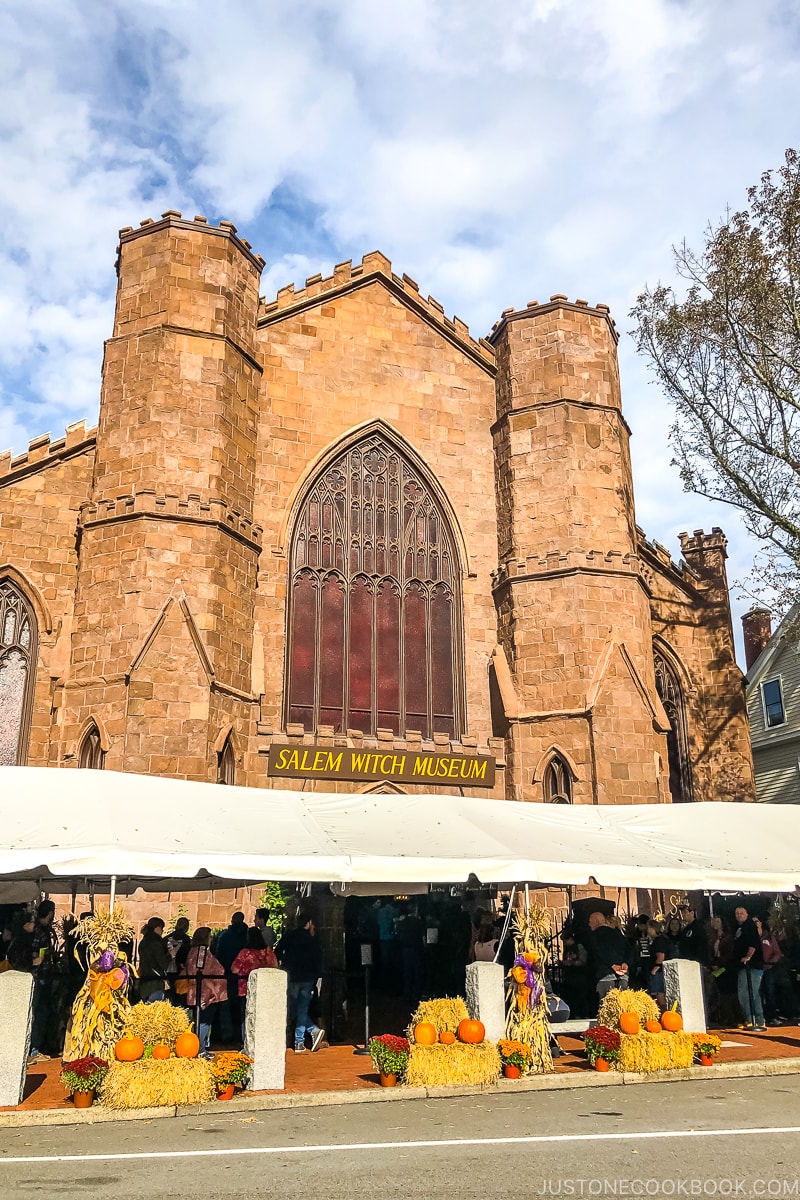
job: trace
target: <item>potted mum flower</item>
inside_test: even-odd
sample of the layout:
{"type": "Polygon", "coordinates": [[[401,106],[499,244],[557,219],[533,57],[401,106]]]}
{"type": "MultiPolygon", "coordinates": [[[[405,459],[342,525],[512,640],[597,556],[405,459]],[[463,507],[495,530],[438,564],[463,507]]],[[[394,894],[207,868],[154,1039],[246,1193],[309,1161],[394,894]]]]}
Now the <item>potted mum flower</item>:
{"type": "Polygon", "coordinates": [[[516,1040],[501,1039],[498,1043],[498,1047],[503,1067],[503,1074],[508,1078],[519,1078],[521,1074],[528,1071],[531,1063],[532,1053],[530,1045],[516,1040]]]}
{"type": "Polygon", "coordinates": [[[619,1058],[621,1041],[619,1032],[606,1026],[599,1025],[591,1028],[584,1033],[584,1044],[590,1064],[598,1071],[608,1071],[619,1058]]]}
{"type": "Polygon", "coordinates": [[[60,1080],[71,1094],[76,1108],[89,1108],[93,1102],[94,1092],[99,1089],[108,1070],[109,1065],[107,1061],[95,1056],[89,1056],[63,1063],[60,1080]]]}
{"type": "Polygon", "coordinates": [[[409,1059],[409,1043],[407,1038],[388,1034],[371,1037],[369,1044],[369,1052],[376,1069],[379,1073],[382,1086],[395,1086],[398,1080],[404,1075],[409,1059]]]}
{"type": "Polygon", "coordinates": [[[211,1067],[217,1090],[217,1097],[221,1100],[228,1100],[232,1099],[235,1087],[243,1085],[248,1078],[253,1060],[242,1052],[234,1051],[216,1053],[211,1062],[211,1067]]]}
{"type": "Polygon", "coordinates": [[[709,1066],[713,1065],[715,1056],[719,1051],[721,1047],[721,1040],[717,1035],[707,1033],[696,1033],[692,1034],[695,1056],[701,1065],[705,1066],[709,1066]]]}

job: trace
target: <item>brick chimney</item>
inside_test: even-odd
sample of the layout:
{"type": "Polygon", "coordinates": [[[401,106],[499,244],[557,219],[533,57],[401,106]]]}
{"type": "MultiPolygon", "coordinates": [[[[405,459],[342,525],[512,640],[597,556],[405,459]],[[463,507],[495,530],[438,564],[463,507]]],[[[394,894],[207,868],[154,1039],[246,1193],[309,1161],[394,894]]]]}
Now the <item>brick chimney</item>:
{"type": "Polygon", "coordinates": [[[749,671],[771,638],[771,614],[769,610],[764,608],[754,608],[742,616],[746,669],[749,671]]]}

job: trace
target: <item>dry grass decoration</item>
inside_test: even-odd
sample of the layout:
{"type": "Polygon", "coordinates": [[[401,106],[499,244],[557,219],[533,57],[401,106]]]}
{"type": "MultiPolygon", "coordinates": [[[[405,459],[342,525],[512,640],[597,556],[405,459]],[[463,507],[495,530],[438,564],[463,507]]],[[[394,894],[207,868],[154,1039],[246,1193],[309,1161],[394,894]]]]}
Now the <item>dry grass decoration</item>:
{"type": "Polygon", "coordinates": [[[544,974],[547,955],[547,942],[551,931],[549,911],[541,905],[533,904],[526,911],[521,909],[514,913],[512,925],[516,953],[514,963],[509,973],[511,1003],[506,1022],[506,1036],[508,1040],[523,1042],[531,1047],[531,1060],[529,1069],[530,1073],[546,1073],[554,1070],[550,1045],[550,1028],[544,982],[544,974]]]}
{"type": "MultiPolygon", "coordinates": [[[[693,1035],[682,1031],[674,1032],[649,1033],[643,1029],[637,1034],[621,1034],[619,1055],[612,1065],[613,1070],[643,1073],[676,1068],[686,1068],[692,1065],[695,1049],[693,1035]]],[[[634,1012],[638,1017],[643,1028],[648,1020],[659,1020],[660,1011],[656,1003],[645,991],[612,989],[602,1000],[598,1013],[598,1023],[619,1031],[619,1022],[622,1012],[634,1012]]]]}
{"type": "Polygon", "coordinates": [[[413,1039],[413,1027],[423,1021],[431,1022],[435,1027],[438,1035],[445,1031],[456,1033],[460,1022],[469,1016],[465,1002],[461,997],[445,998],[420,1002],[410,1021],[408,1032],[410,1047],[409,1059],[403,1082],[411,1086],[478,1086],[495,1082],[502,1068],[496,1043],[485,1040],[477,1044],[468,1044],[456,1041],[452,1044],[437,1043],[427,1046],[416,1044],[413,1039]]]}
{"type": "Polygon", "coordinates": [[[133,928],[120,907],[115,906],[112,913],[99,905],[93,914],[78,921],[75,927],[76,949],[78,943],[86,948],[86,960],[89,965],[86,979],[74,1001],[66,1034],[63,1057],[69,1060],[92,1056],[113,1060],[115,1046],[124,1031],[130,1010],[127,996],[132,970],[124,951],[120,950],[120,943],[133,939],[133,928]]]}
{"type": "Polygon", "coordinates": [[[141,1038],[145,1045],[145,1057],[133,1062],[112,1062],[99,1094],[100,1103],[115,1109],[125,1109],[197,1103],[213,1100],[216,1095],[216,1083],[210,1062],[200,1058],[189,1059],[174,1057],[175,1039],[192,1027],[186,1009],[174,1007],[165,1000],[148,1004],[140,1003],[129,1009],[125,1035],[141,1038]],[[168,1045],[172,1053],[167,1059],[154,1059],[148,1055],[153,1045],[162,1043],[168,1045]]]}

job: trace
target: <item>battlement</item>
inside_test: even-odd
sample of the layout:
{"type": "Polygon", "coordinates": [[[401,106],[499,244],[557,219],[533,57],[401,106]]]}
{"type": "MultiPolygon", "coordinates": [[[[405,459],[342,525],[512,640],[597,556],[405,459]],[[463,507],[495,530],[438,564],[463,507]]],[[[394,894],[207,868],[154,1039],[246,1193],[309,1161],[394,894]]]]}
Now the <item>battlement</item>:
{"type": "Polygon", "coordinates": [[[97,501],[85,501],[79,509],[79,524],[81,528],[144,516],[154,516],[161,519],[191,522],[197,524],[211,524],[225,528],[242,540],[260,549],[264,529],[220,499],[202,500],[199,494],[191,493],[184,498],[174,494],[159,494],[151,489],[141,489],[135,493],[97,501]]]}
{"type": "Polygon", "coordinates": [[[697,555],[712,551],[720,551],[726,557],[727,538],[720,527],[712,527],[711,532],[707,534],[701,529],[695,530],[691,536],[685,532],[681,532],[678,536],[680,541],[682,553],[686,555],[697,555]]]}
{"type": "Polygon", "coordinates": [[[203,233],[226,238],[234,243],[252,263],[260,273],[266,264],[264,258],[260,255],[253,253],[251,245],[247,240],[238,236],[236,227],[232,222],[225,220],[220,221],[218,226],[210,225],[205,216],[195,215],[193,219],[185,219],[178,210],[168,210],[161,214],[161,219],[146,218],[140,221],[139,228],[125,226],[119,230],[120,247],[124,244],[167,228],[193,229],[203,233]]]}
{"type": "Polygon", "coordinates": [[[623,571],[633,574],[639,573],[638,555],[616,551],[587,551],[571,550],[567,551],[552,551],[544,555],[532,555],[522,559],[512,559],[500,564],[491,574],[494,589],[512,580],[551,574],[578,571],[623,571]]]}
{"type": "Polygon", "coordinates": [[[324,278],[319,274],[306,278],[304,287],[296,289],[293,283],[279,290],[275,299],[269,302],[262,297],[259,301],[258,326],[268,325],[293,313],[314,305],[320,297],[331,298],[380,277],[395,294],[407,302],[451,340],[467,348],[469,352],[489,366],[494,367],[495,360],[494,349],[486,339],[472,337],[468,326],[459,317],[447,318],[442,305],[430,295],[426,299],[421,295],[418,283],[406,274],[399,276],[392,272],[392,263],[381,253],[377,251],[364,255],[360,263],[355,264],[350,260],[337,264],[331,276],[324,278]]]}
{"type": "Polygon", "coordinates": [[[15,456],[11,448],[0,453],[0,485],[27,474],[89,448],[96,441],[97,426],[87,429],[85,419],[67,426],[64,437],[51,441],[50,432],[38,436],[30,441],[27,451],[15,456]]]}
{"type": "Polygon", "coordinates": [[[500,319],[494,325],[487,339],[489,344],[493,345],[507,326],[513,322],[523,319],[537,318],[557,310],[564,310],[593,315],[605,319],[616,344],[619,339],[616,323],[610,315],[609,305],[598,303],[592,306],[584,299],[569,300],[566,294],[552,294],[548,302],[540,303],[536,300],[529,301],[524,309],[516,309],[512,306],[503,310],[500,319]]]}

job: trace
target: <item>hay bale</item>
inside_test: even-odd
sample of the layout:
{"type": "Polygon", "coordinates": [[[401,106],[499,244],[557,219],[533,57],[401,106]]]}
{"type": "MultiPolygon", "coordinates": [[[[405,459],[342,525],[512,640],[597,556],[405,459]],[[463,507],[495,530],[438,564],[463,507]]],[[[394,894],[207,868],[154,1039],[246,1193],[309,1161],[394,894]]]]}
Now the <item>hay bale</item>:
{"type": "Polygon", "coordinates": [[[204,1059],[171,1058],[163,1060],[143,1059],[128,1063],[115,1061],[111,1065],[99,1093],[100,1103],[112,1109],[125,1109],[199,1103],[213,1100],[216,1094],[216,1087],[210,1063],[204,1059]]]}
{"type": "Polygon", "coordinates": [[[469,1044],[457,1042],[452,1045],[435,1044],[430,1046],[411,1045],[409,1061],[403,1081],[410,1086],[454,1086],[465,1085],[476,1086],[494,1082],[500,1074],[501,1066],[498,1048],[494,1042],[485,1041],[478,1044],[469,1044]]]}
{"type": "Polygon", "coordinates": [[[430,1022],[435,1026],[438,1035],[447,1030],[456,1034],[461,1020],[468,1019],[469,1015],[464,999],[460,997],[447,997],[420,1002],[411,1019],[408,1037],[413,1040],[413,1027],[423,1021],[430,1022]]]}
{"type": "Polygon", "coordinates": [[[686,1068],[692,1065],[694,1054],[694,1042],[691,1034],[682,1031],[673,1033],[649,1033],[644,1031],[634,1035],[621,1035],[620,1051],[616,1069],[628,1072],[650,1072],[675,1068],[686,1068]]]}
{"type": "Polygon", "coordinates": [[[623,1011],[635,1012],[643,1027],[648,1020],[659,1020],[660,1012],[655,1000],[644,991],[631,989],[621,990],[616,988],[609,991],[600,1004],[597,1020],[599,1024],[618,1030],[620,1016],[623,1011]]]}
{"type": "Polygon", "coordinates": [[[191,1021],[185,1008],[175,1006],[165,1000],[149,1003],[139,1003],[130,1008],[125,1029],[126,1035],[139,1037],[147,1046],[165,1042],[173,1051],[177,1036],[191,1028],[191,1021]]]}

